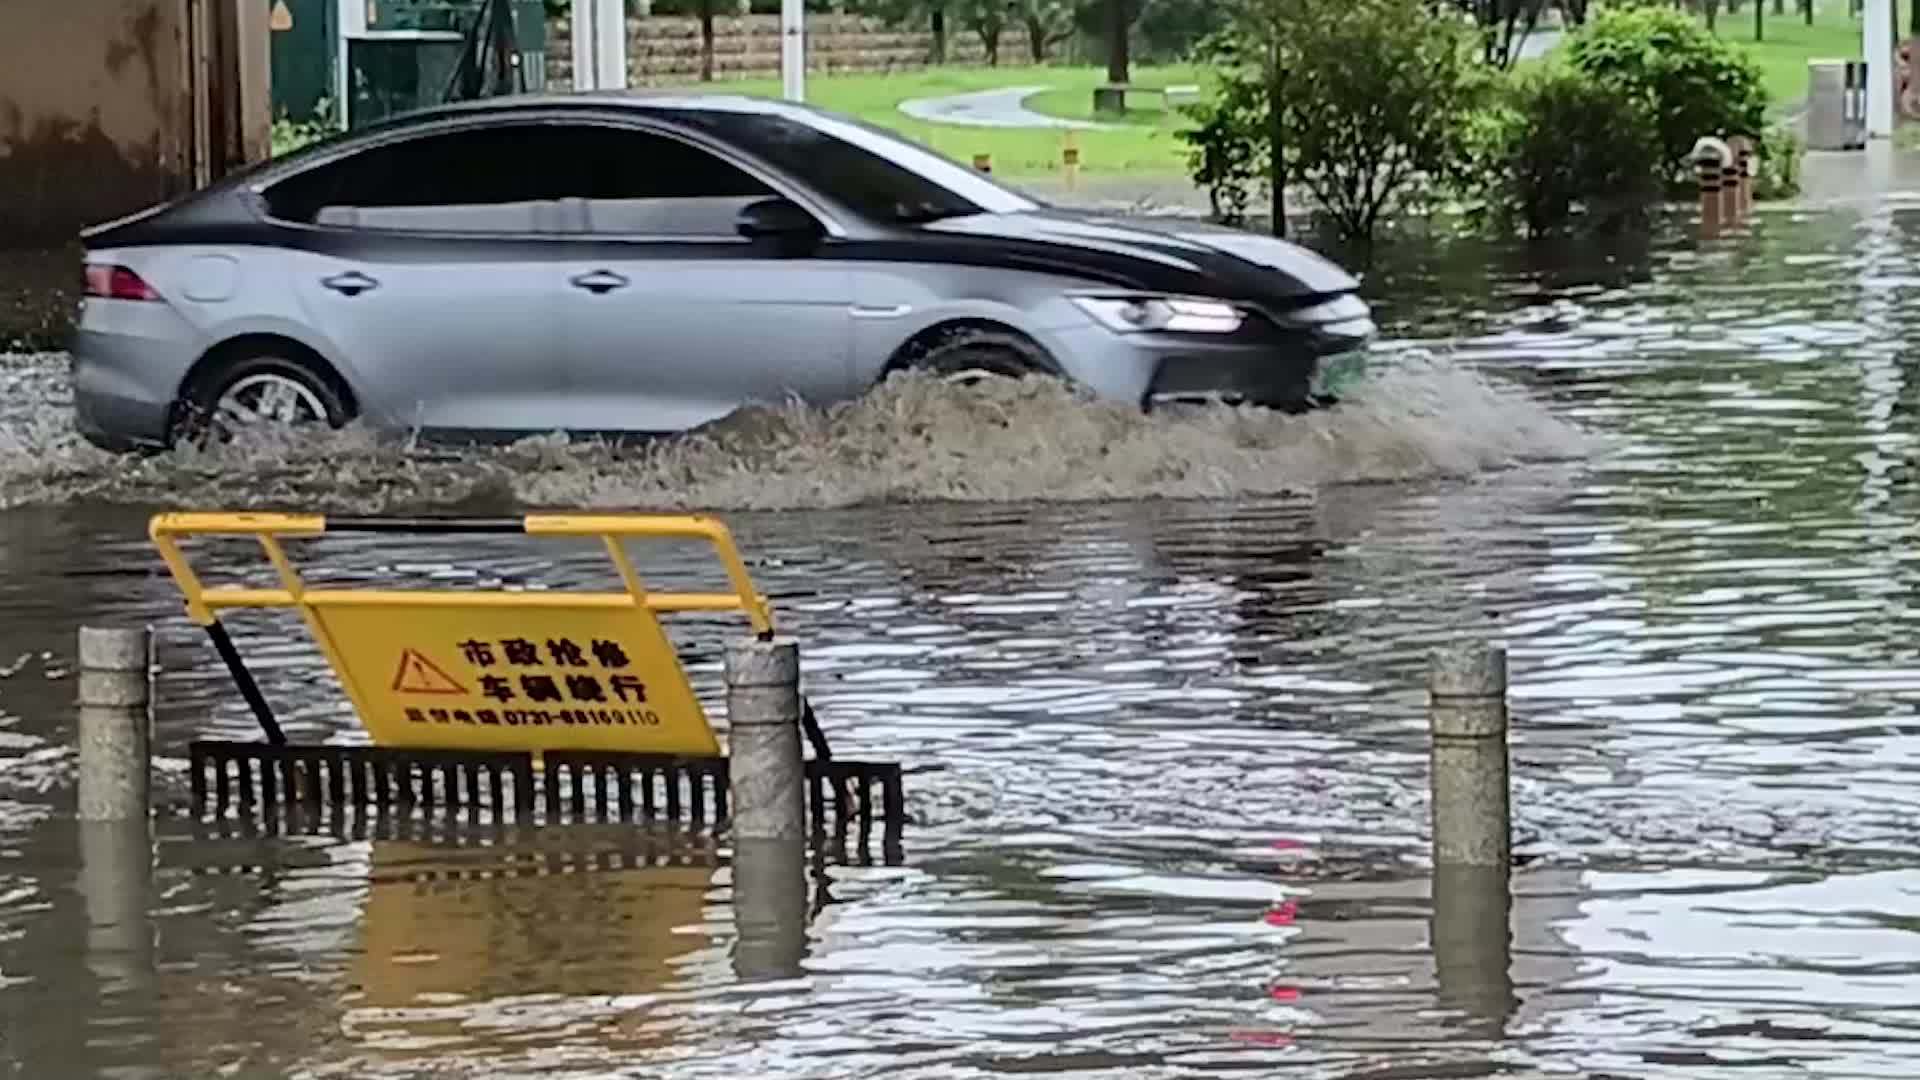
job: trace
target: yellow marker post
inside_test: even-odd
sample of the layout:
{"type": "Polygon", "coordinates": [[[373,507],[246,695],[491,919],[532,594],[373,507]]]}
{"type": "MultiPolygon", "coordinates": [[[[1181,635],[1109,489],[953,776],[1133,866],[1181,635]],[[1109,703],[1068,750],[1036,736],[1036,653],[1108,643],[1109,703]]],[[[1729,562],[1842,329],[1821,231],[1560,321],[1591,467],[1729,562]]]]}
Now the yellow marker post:
{"type": "Polygon", "coordinates": [[[1063,132],[1062,161],[1065,184],[1068,190],[1076,190],[1080,163],[1080,152],[1077,142],[1077,137],[1074,129],[1068,128],[1063,132]]]}
{"type": "MultiPolygon", "coordinates": [[[[746,613],[757,633],[772,633],[771,617],[724,525],[708,517],[644,515],[531,515],[522,519],[406,521],[264,514],[162,514],[152,520],[149,533],[184,596],[189,616],[224,641],[216,613],[222,609],[289,608],[299,610],[373,741],[381,746],[486,750],[607,750],[715,756],[719,744],[657,615],[668,612],[737,610],[746,613]],[[308,588],[282,542],[331,532],[490,533],[601,538],[624,587],[621,592],[434,590],[308,588]],[[624,545],[634,538],[702,538],[712,544],[733,591],[724,593],[655,593],[647,591],[624,545]],[[207,589],[192,570],[178,541],[193,535],[254,535],[281,582],[278,589],[207,589]]],[[[257,714],[266,709],[229,644],[223,651],[257,714]]],[[[262,714],[270,739],[278,729],[262,714]]]]}

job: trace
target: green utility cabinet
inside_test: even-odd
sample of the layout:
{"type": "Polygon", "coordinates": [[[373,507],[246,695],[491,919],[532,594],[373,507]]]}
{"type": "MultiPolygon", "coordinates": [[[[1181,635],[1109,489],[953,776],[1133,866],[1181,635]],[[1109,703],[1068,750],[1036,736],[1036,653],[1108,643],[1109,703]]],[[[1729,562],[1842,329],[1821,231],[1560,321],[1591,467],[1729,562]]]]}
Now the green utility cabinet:
{"type": "Polygon", "coordinates": [[[261,0],[269,8],[270,44],[270,99],[274,118],[300,123],[335,118],[335,56],[339,34],[338,0],[261,0]]]}

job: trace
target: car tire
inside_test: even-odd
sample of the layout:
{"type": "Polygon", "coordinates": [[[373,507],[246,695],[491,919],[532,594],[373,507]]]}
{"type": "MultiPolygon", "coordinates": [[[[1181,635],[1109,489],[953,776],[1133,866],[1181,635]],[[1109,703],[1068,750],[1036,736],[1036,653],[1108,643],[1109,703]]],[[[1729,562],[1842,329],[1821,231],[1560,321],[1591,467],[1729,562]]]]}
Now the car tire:
{"type": "Polygon", "coordinates": [[[238,426],[276,424],[294,427],[323,423],[332,430],[342,427],[355,416],[346,393],[336,375],[312,361],[279,351],[239,353],[219,361],[195,378],[183,394],[175,427],[175,442],[203,446],[226,440],[238,426]]]}
{"type": "Polygon", "coordinates": [[[1044,352],[1032,341],[1013,332],[976,328],[957,328],[903,359],[895,369],[926,373],[963,385],[969,385],[990,377],[1017,379],[1036,374],[1054,374],[1054,366],[1044,352]]]}

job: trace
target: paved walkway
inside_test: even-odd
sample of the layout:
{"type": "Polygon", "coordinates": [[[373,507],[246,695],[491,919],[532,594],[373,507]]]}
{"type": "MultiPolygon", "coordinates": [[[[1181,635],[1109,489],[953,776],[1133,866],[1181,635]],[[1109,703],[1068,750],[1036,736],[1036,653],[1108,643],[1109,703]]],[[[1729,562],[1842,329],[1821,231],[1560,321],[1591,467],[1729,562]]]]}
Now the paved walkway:
{"type": "Polygon", "coordinates": [[[1115,125],[1071,120],[1044,115],[1027,109],[1024,103],[1026,98],[1051,88],[1046,86],[1001,88],[933,98],[910,99],[900,103],[899,109],[908,115],[929,122],[978,127],[1112,129],[1115,125]]]}
{"type": "MultiPolygon", "coordinates": [[[[1089,130],[1111,130],[1124,126],[1048,116],[1028,109],[1024,102],[1033,95],[1051,89],[1047,86],[1020,86],[977,91],[939,97],[910,99],[899,103],[899,110],[914,118],[929,122],[963,126],[1007,128],[1071,128],[1089,130]]],[[[1522,42],[1521,56],[1540,57],[1558,44],[1562,36],[1558,30],[1538,30],[1522,42]]]]}

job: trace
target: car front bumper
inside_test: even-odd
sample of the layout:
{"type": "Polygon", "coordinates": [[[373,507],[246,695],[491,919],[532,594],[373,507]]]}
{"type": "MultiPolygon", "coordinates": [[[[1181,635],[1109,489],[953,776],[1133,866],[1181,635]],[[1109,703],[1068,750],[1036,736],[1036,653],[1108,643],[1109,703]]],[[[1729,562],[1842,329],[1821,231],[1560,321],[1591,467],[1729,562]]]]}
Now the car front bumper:
{"type": "Polygon", "coordinates": [[[1215,401],[1262,406],[1287,411],[1301,411],[1349,385],[1366,363],[1367,336],[1333,336],[1304,333],[1266,342],[1214,342],[1195,335],[1118,334],[1096,325],[1063,332],[1053,351],[1067,375],[1103,397],[1134,402],[1147,409],[1166,404],[1215,401]]]}

